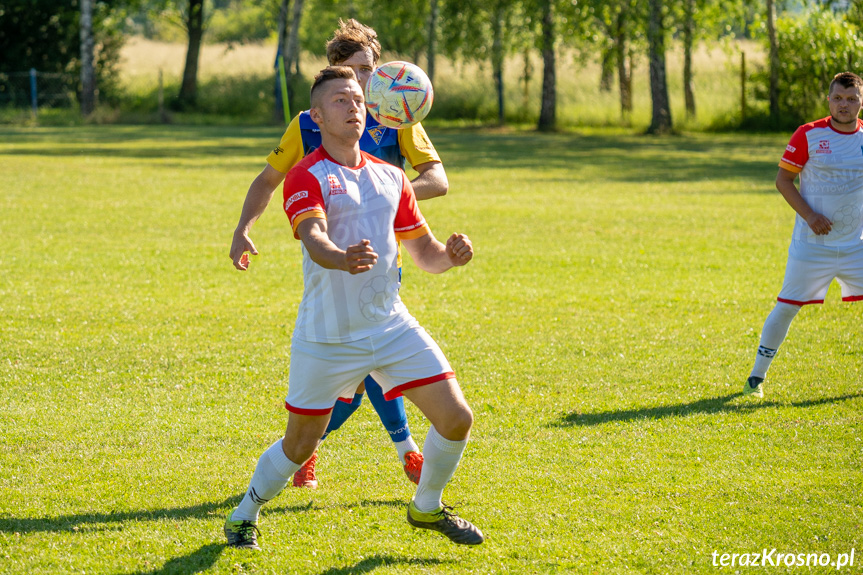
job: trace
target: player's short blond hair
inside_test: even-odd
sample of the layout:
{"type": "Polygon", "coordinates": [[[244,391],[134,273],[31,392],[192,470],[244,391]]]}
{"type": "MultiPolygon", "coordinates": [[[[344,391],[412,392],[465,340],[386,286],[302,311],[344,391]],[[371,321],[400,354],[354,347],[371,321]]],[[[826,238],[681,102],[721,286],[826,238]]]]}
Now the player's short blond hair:
{"type": "Polygon", "coordinates": [[[352,18],[346,21],[339,19],[339,27],[334,33],[333,38],[328,41],[326,45],[327,58],[330,65],[337,65],[347,60],[355,53],[369,49],[373,57],[373,63],[377,64],[381,54],[381,45],[378,40],[376,31],[370,27],[366,26],[352,18]]]}

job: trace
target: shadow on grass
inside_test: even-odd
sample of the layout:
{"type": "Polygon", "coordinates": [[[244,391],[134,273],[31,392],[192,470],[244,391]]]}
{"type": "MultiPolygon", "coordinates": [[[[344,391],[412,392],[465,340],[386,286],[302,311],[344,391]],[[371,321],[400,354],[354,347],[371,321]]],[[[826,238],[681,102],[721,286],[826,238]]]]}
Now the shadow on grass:
{"type": "Polygon", "coordinates": [[[809,407],[839,402],[862,397],[863,393],[851,394],[804,401],[784,403],[754,399],[745,403],[730,403],[731,400],[743,396],[743,393],[735,393],[727,396],[703,399],[693,402],[659,407],[590,413],[573,412],[562,417],[560,421],[550,424],[551,427],[592,426],[610,422],[629,422],[648,419],[660,419],[670,417],[679,417],[701,413],[743,413],[771,407],[809,407]]]}
{"type": "Polygon", "coordinates": [[[223,544],[209,544],[201,547],[195,551],[189,554],[171,559],[164,564],[161,568],[157,568],[150,571],[137,571],[130,575],[150,575],[191,574],[204,572],[214,565],[218,560],[222,552],[226,546],[223,544]]]}
{"type": "Polygon", "coordinates": [[[351,566],[339,568],[331,568],[320,572],[320,575],[345,575],[361,573],[368,573],[374,571],[380,567],[400,565],[423,568],[431,567],[445,563],[456,563],[451,560],[443,561],[439,559],[423,559],[389,555],[377,555],[366,558],[351,566]]]}
{"type": "MultiPolygon", "coordinates": [[[[122,523],[131,522],[211,518],[221,524],[224,510],[235,507],[241,499],[243,495],[235,495],[219,502],[210,502],[181,508],[99,513],[85,513],[53,517],[29,518],[0,517],[0,532],[15,533],[48,532],[68,532],[89,533],[122,528],[122,523]]],[[[314,505],[314,501],[286,506],[268,506],[264,511],[271,513],[277,512],[299,513],[317,509],[335,508],[350,509],[365,507],[389,507],[402,509],[407,502],[400,499],[378,500],[365,499],[357,502],[320,507],[314,505]]]]}
{"type": "MultiPolygon", "coordinates": [[[[435,133],[433,140],[448,169],[528,169],[540,181],[568,183],[580,180],[578,166],[590,166],[606,180],[626,182],[701,182],[717,178],[762,181],[762,193],[775,193],[771,177],[784,144],[778,144],[776,137],[736,136],[715,137],[681,136],[658,138],[636,135],[584,135],[576,133],[543,134],[534,132],[502,133],[479,130],[446,130],[435,133]],[[542,173],[536,174],[536,166],[569,171],[573,176],[545,179],[542,173]],[[773,146],[777,153],[759,157],[751,152],[773,146]]],[[[113,126],[109,128],[91,127],[41,129],[34,134],[21,130],[2,132],[5,146],[0,149],[0,155],[16,155],[123,158],[154,160],[182,160],[186,163],[158,163],[162,167],[194,168],[194,160],[210,157],[248,158],[248,165],[231,165],[236,170],[251,170],[264,164],[264,157],[278,141],[281,132],[272,127],[144,126],[113,126]]],[[[201,170],[213,169],[209,163],[201,162],[201,170]]]]}
{"type": "MultiPolygon", "coordinates": [[[[123,522],[157,521],[167,519],[176,520],[213,517],[217,520],[222,520],[218,513],[224,509],[236,506],[241,499],[242,495],[234,495],[220,502],[210,502],[192,506],[179,508],[97,513],[84,513],[53,517],[29,518],[0,517],[0,531],[10,533],[51,532],[89,532],[114,527],[120,529],[123,522]]],[[[304,506],[297,509],[302,510],[304,506]]]]}

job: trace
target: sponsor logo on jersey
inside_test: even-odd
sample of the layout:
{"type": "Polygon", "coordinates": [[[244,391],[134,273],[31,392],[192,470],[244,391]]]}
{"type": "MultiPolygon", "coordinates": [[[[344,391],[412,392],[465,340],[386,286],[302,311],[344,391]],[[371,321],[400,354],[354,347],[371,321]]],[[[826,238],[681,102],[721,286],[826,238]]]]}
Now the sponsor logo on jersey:
{"type": "Polygon", "coordinates": [[[277,146],[273,151],[274,154],[277,155],[284,152],[284,149],[279,146],[277,146]]]}
{"type": "Polygon", "coordinates": [[[816,151],[817,154],[831,154],[833,150],[830,150],[830,144],[829,140],[820,140],[819,143],[818,148],[816,151]]]}
{"type": "Polygon", "coordinates": [[[796,147],[793,146],[789,144],[789,145],[786,146],[786,151],[792,153],[796,152],[796,147]]]}
{"type": "Polygon", "coordinates": [[[342,186],[338,178],[334,175],[331,174],[327,177],[330,188],[330,195],[346,194],[347,190],[342,186]]]}
{"type": "Polygon", "coordinates": [[[286,211],[290,205],[297,201],[308,197],[308,191],[301,191],[296,193],[286,200],[285,205],[286,211]]]}
{"type": "Polygon", "coordinates": [[[375,126],[377,127],[368,128],[367,132],[372,138],[376,144],[380,145],[381,140],[385,132],[386,127],[382,126],[375,126]]]}

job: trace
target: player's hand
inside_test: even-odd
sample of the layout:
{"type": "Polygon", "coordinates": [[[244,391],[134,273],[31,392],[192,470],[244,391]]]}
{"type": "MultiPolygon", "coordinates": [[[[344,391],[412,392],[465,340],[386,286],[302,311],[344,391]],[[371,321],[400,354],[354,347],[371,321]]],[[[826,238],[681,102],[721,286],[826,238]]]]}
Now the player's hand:
{"type": "Polygon", "coordinates": [[[254,255],[258,255],[258,252],[251,240],[245,232],[235,232],[233,239],[229,256],[232,260],[235,268],[241,271],[246,271],[249,266],[249,257],[247,251],[254,255]]]}
{"type": "Polygon", "coordinates": [[[347,271],[352,275],[362,273],[371,270],[376,263],[378,258],[378,254],[374,252],[369,240],[365,239],[359,243],[348,247],[345,253],[345,262],[347,267],[347,271]]]}
{"type": "Polygon", "coordinates": [[[832,229],[832,222],[822,214],[816,212],[806,219],[807,223],[812,231],[817,235],[827,235],[832,229]]]}
{"type": "Polygon", "coordinates": [[[468,263],[473,258],[473,249],[471,241],[466,235],[453,233],[448,239],[446,243],[446,253],[451,263],[455,266],[462,266],[468,263]]]}

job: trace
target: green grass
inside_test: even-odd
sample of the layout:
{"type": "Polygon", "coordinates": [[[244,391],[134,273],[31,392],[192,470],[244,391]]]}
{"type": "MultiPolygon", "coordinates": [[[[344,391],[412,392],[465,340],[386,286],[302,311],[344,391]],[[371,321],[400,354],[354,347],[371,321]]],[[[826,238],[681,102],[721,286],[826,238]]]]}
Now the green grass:
{"type": "MultiPolygon", "coordinates": [[[[835,284],[824,306],[809,306],[798,315],[765,383],[765,400],[740,397],[763,323],[781,283],[793,214],[772,187],[776,163],[788,135],[687,135],[655,140],[616,133],[554,134],[432,130],[452,183],[449,196],[421,204],[437,236],[464,230],[476,244],[476,259],[466,268],[433,277],[406,263],[403,298],[448,354],[477,418],[470,445],[445,496],[489,538],[479,549],[465,549],[406,525],[403,510],[412,493],[369,402],[322,447],[318,491],[288,490],[264,508],[262,554],[223,549],[222,518],[244,492],[258,456],[283,431],[290,334],[302,289],[300,250],[276,202],[252,231],[261,253],[245,275],[234,270],[226,254],[245,192],[281,131],[275,128],[189,127],[98,127],[17,129],[0,127],[0,386],[0,573],[630,573],[714,573],[711,553],[847,553],[856,548],[855,574],[863,558],[863,435],[860,333],[863,306],[841,304],[835,284]]],[[[410,406],[411,426],[421,445],[429,424],[410,406]]]]}

